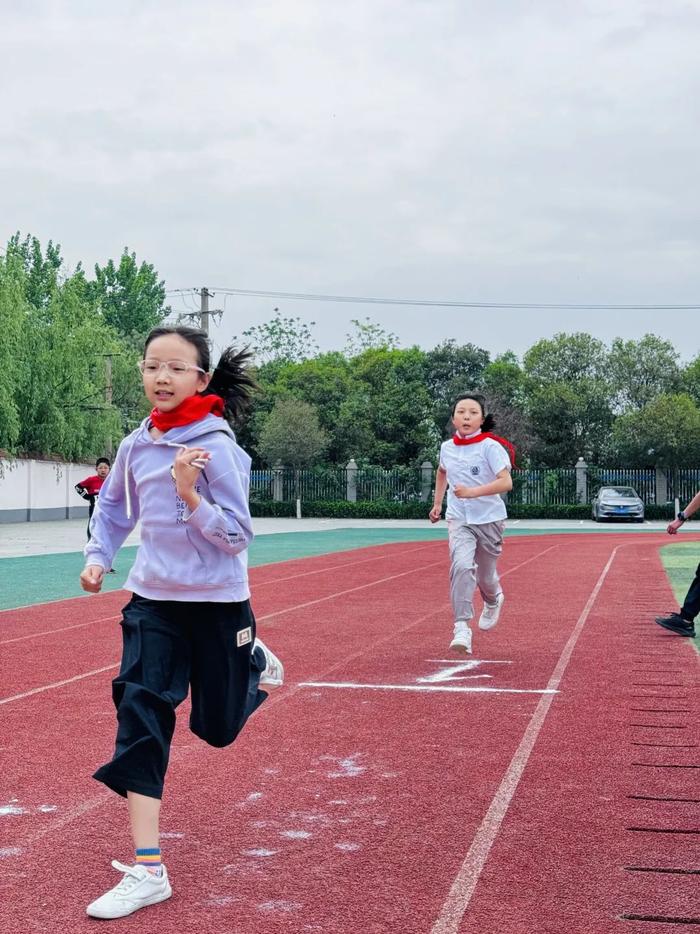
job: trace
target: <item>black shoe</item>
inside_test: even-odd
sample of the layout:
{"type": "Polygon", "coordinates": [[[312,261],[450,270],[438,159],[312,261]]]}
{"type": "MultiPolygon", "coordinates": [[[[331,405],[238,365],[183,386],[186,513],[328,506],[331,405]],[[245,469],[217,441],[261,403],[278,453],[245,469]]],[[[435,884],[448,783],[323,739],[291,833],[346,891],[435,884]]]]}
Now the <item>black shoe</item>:
{"type": "Polygon", "coordinates": [[[696,637],[694,622],[683,619],[679,614],[673,613],[665,617],[657,617],[655,620],[657,624],[670,631],[679,635],[689,637],[696,637]]]}

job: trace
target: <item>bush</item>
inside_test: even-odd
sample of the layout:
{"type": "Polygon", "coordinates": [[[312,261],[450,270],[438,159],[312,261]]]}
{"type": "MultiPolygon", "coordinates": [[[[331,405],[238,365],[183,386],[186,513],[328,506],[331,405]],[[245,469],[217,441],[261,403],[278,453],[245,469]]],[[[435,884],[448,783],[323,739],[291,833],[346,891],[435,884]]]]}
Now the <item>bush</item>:
{"type": "MultiPolygon", "coordinates": [[[[427,519],[432,502],[411,501],[406,503],[391,501],[371,501],[351,502],[341,501],[302,501],[301,508],[303,518],[427,519]]],[[[520,504],[514,503],[507,506],[509,519],[591,519],[591,505],[579,504],[562,505],[520,504]]],[[[294,517],[296,513],[296,502],[263,501],[250,503],[252,517],[294,517]]],[[[645,506],[645,518],[652,520],[671,520],[674,514],[672,503],[661,506],[649,505],[645,506]]]]}

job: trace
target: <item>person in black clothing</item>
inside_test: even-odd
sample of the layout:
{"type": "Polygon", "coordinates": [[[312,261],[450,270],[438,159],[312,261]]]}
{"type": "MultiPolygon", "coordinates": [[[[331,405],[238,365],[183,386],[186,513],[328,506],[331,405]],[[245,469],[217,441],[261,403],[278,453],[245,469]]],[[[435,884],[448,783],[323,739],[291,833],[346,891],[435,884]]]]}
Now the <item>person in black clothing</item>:
{"type": "MultiPolygon", "coordinates": [[[[681,636],[692,637],[696,635],[694,623],[695,618],[700,612],[700,563],[679,613],[671,613],[666,616],[656,617],[656,623],[666,629],[681,636]]],[[[680,511],[675,518],[667,527],[667,532],[671,535],[675,535],[688,518],[700,508],[700,491],[691,500],[684,510],[680,511]]]]}

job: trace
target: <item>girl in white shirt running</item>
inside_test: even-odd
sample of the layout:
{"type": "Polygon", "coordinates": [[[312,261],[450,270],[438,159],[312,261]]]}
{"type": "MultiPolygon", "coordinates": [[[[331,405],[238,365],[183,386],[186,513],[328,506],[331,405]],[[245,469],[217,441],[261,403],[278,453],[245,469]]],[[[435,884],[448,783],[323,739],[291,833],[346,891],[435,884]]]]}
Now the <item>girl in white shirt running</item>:
{"type": "Polygon", "coordinates": [[[480,630],[489,630],[496,625],[504,599],[497,571],[497,561],[501,553],[506,510],[501,494],[512,490],[511,470],[515,459],[515,451],[511,443],[491,433],[494,423],[493,416],[485,414],[485,398],[479,393],[465,393],[456,400],[452,415],[455,434],[441,445],[439,466],[436,475],[434,504],[428,516],[433,524],[440,520],[444,494],[449,485],[446,516],[451,560],[450,592],[454,615],[454,634],[450,648],[459,654],[472,652],[472,633],[468,623],[474,616],[473,603],[474,590],[478,586],[484,601],[479,623],[480,630]]]}

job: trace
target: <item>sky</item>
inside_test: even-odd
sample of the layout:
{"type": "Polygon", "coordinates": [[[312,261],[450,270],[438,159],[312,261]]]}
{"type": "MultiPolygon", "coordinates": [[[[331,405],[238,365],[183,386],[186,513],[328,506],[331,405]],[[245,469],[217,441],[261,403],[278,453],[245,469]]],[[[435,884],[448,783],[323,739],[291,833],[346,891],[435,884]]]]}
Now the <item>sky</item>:
{"type": "MultiPolygon", "coordinates": [[[[69,268],[118,258],[125,246],[156,267],[169,290],[209,287],[215,294],[210,306],[225,311],[212,333],[218,345],[279,312],[310,322],[321,349],[342,348],[352,318],[370,319],[398,336],[401,346],[432,347],[445,339],[475,343],[495,355],[510,349],[521,355],[535,341],[558,332],[587,331],[607,342],[655,333],[672,341],[685,360],[700,351],[700,316],[697,310],[474,309],[328,303],[226,295],[228,289],[482,303],[700,305],[700,128],[700,0],[288,0],[141,0],[108,5],[80,0],[0,0],[3,27],[0,39],[0,244],[17,230],[60,243],[69,268]]],[[[192,295],[168,297],[175,309],[191,307],[192,295]]]]}

